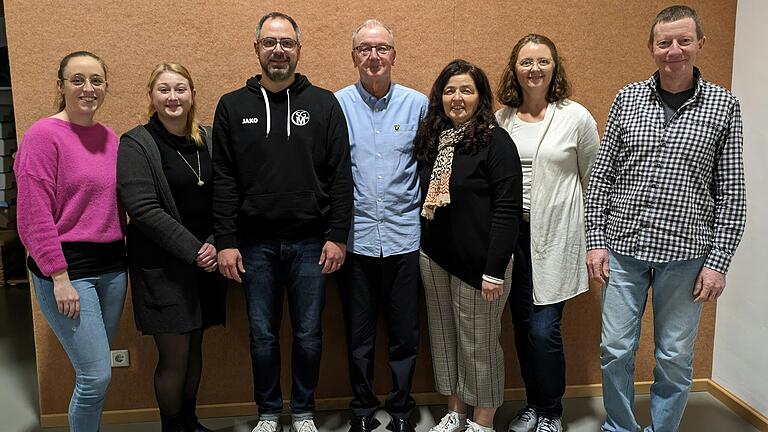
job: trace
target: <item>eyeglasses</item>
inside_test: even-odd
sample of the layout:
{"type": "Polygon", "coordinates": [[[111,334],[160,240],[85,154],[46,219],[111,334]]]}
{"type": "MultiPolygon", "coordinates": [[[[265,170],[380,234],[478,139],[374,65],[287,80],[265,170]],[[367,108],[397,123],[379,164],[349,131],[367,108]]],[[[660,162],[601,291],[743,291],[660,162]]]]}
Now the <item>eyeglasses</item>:
{"type": "Polygon", "coordinates": [[[531,69],[535,63],[538,67],[543,69],[549,66],[554,62],[548,58],[540,58],[534,61],[533,59],[525,58],[518,62],[519,66],[525,69],[531,69]]]}
{"type": "Polygon", "coordinates": [[[367,58],[371,53],[374,49],[380,57],[386,55],[395,48],[391,45],[385,44],[374,46],[364,44],[358,46],[352,49],[361,57],[367,58]]]}
{"type": "Polygon", "coordinates": [[[299,44],[297,40],[290,38],[283,38],[279,39],[271,37],[264,37],[266,38],[259,39],[258,42],[263,48],[268,49],[273,49],[279,44],[283,50],[289,51],[293,50],[299,46],[299,44]]]}
{"type": "Polygon", "coordinates": [[[87,78],[81,75],[75,75],[69,78],[62,78],[63,81],[69,81],[73,86],[78,87],[83,87],[87,81],[95,88],[103,87],[106,83],[105,79],[99,76],[95,76],[90,78],[87,78]]]}

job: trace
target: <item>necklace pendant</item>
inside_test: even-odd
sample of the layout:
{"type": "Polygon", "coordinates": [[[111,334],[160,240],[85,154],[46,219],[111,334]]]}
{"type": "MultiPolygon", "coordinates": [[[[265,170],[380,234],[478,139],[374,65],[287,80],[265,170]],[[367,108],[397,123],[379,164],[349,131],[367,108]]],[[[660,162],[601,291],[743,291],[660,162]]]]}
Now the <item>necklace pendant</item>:
{"type": "Polygon", "coordinates": [[[204,181],[200,180],[196,183],[198,184],[196,185],[201,187],[205,184],[204,181]]]}

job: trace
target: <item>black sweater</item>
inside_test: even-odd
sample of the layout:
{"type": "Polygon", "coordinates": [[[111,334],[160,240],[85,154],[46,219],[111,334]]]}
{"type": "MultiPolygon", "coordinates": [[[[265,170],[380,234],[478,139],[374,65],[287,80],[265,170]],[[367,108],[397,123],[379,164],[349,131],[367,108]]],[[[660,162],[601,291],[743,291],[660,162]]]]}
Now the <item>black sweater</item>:
{"type": "MultiPolygon", "coordinates": [[[[474,154],[464,152],[459,145],[455,151],[450,180],[450,191],[451,203],[444,207],[437,207],[433,221],[421,218],[422,226],[421,247],[428,256],[448,272],[477,289],[481,288],[483,274],[502,279],[516,245],[519,219],[522,211],[522,177],[520,160],[514,143],[503,128],[495,127],[489,144],[481,148],[474,154]]],[[[421,163],[419,173],[423,195],[428,187],[433,164],[421,163]]]]}
{"type": "Polygon", "coordinates": [[[167,131],[155,113],[144,127],[152,135],[160,153],[162,167],[179,214],[181,223],[201,241],[205,242],[212,233],[213,224],[212,213],[212,165],[209,151],[204,148],[197,148],[195,143],[188,137],[182,137],[174,135],[167,131]],[[198,156],[200,163],[200,175],[204,183],[201,187],[197,185],[198,156]]]}
{"type": "Polygon", "coordinates": [[[302,74],[296,74],[295,82],[282,92],[272,93],[259,85],[260,75],[250,78],[244,87],[224,95],[216,108],[213,136],[214,195],[214,231],[217,249],[237,247],[239,238],[260,239],[297,238],[320,235],[331,241],[346,243],[353,210],[353,191],[347,127],[344,115],[332,92],[313,86],[302,74]]]}

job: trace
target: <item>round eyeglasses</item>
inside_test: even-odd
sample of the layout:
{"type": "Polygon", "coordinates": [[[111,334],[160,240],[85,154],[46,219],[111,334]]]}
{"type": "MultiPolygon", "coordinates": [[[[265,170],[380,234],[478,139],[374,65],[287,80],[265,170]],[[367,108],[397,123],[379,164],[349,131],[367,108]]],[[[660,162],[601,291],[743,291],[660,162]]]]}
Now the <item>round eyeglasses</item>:
{"type": "Polygon", "coordinates": [[[75,75],[69,78],[62,78],[63,81],[69,81],[72,86],[79,87],[83,87],[87,81],[95,88],[100,88],[106,85],[106,80],[102,77],[98,76],[94,76],[90,78],[80,75],[75,75]]]}
{"type": "Polygon", "coordinates": [[[271,37],[266,37],[258,40],[258,42],[263,48],[268,49],[273,49],[279,44],[283,50],[290,51],[296,49],[299,45],[298,41],[294,39],[290,38],[283,38],[279,39],[271,37]]]}
{"type": "Polygon", "coordinates": [[[545,68],[553,64],[553,60],[548,58],[540,58],[536,60],[531,59],[527,58],[519,61],[519,66],[525,69],[529,69],[536,65],[541,69],[545,68]]]}
{"type": "Polygon", "coordinates": [[[395,48],[391,45],[385,44],[373,46],[365,44],[363,44],[353,48],[353,51],[357,53],[357,55],[363,58],[369,57],[374,49],[379,56],[384,56],[388,54],[388,53],[395,48]]]}

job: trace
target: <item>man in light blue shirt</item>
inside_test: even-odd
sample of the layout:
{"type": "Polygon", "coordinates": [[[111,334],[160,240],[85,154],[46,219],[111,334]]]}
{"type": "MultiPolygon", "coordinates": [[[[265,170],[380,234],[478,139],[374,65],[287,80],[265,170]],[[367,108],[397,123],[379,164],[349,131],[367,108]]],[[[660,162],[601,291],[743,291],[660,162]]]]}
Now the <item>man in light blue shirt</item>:
{"type": "Polygon", "coordinates": [[[347,257],[338,277],[345,317],[350,377],[354,398],[350,404],[352,415],[350,432],[368,432],[375,429],[374,414],[380,403],[374,390],[373,382],[375,337],[379,310],[383,308],[387,317],[389,340],[389,363],[392,374],[392,388],[385,403],[385,408],[392,418],[392,432],[414,432],[409,418],[415,404],[410,392],[419,342],[418,293],[419,274],[418,257],[420,234],[419,208],[420,196],[413,146],[413,141],[419,124],[426,114],[429,101],[424,94],[391,82],[391,70],[396,58],[393,33],[389,27],[377,20],[367,20],[356,29],[352,36],[352,60],[359,73],[360,81],[335,93],[347,119],[349,133],[354,185],[354,215],[347,246],[347,257]]]}

